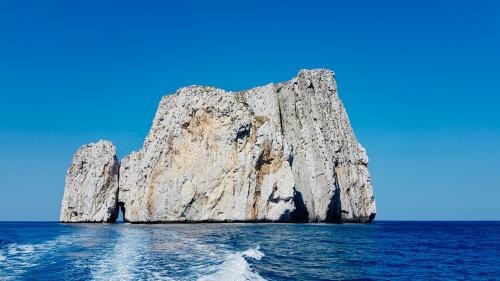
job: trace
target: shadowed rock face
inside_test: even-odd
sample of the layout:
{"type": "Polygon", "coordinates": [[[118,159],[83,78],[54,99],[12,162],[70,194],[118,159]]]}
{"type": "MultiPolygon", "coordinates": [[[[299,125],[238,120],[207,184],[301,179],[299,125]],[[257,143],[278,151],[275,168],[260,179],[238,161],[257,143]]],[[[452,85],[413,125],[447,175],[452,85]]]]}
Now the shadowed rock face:
{"type": "Polygon", "coordinates": [[[115,222],[118,212],[117,205],[119,164],[116,155],[116,150],[113,144],[108,141],[99,141],[99,142],[86,145],[80,147],[74,156],[71,164],[67,172],[65,190],[61,208],[60,219],[61,222],[115,222]]]}
{"type": "MultiPolygon", "coordinates": [[[[94,221],[107,221],[115,219],[118,205],[124,210],[124,219],[131,222],[221,221],[279,221],[370,222],[375,217],[375,205],[367,166],[368,160],[365,151],[357,141],[352,131],[345,111],[338,96],[332,71],[320,70],[303,70],[293,79],[284,83],[272,84],[236,93],[209,87],[193,86],[180,89],[174,94],[163,97],[142,149],[123,158],[120,168],[118,200],[110,206],[111,214],[108,218],[94,221]]],[[[71,194],[78,193],[78,186],[67,182],[66,189],[74,190],[71,194]]],[[[88,201],[94,202],[92,196],[85,196],[88,201]]],[[[88,190],[82,184],[82,191],[88,190]]]]}

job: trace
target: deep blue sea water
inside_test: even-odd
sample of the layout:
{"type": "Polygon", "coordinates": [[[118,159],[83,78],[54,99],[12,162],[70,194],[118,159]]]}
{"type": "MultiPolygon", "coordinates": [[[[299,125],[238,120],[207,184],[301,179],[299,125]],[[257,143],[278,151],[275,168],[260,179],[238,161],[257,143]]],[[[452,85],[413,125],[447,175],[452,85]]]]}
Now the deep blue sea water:
{"type": "Polygon", "coordinates": [[[385,280],[437,280],[485,280],[500,279],[500,222],[377,222],[365,225],[349,224],[338,225],[326,224],[169,224],[143,225],[121,224],[61,224],[53,222],[0,222],[0,280],[136,280],[140,279],[163,280],[353,280],[362,279],[385,280]]]}

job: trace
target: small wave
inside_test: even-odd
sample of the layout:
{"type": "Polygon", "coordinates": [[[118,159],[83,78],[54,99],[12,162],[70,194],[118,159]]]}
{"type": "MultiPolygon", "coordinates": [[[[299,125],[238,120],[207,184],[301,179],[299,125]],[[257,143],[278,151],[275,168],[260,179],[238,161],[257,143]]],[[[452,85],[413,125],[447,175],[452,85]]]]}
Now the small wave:
{"type": "Polygon", "coordinates": [[[222,264],[210,270],[212,272],[198,278],[198,281],[224,280],[245,281],[255,281],[266,280],[259,275],[256,271],[251,268],[245,257],[251,258],[257,260],[263,259],[261,258],[265,256],[260,250],[260,247],[258,246],[255,248],[250,248],[245,251],[241,252],[231,253],[226,256],[222,264]]]}
{"type": "Polygon", "coordinates": [[[11,244],[5,248],[0,250],[0,280],[14,280],[24,273],[27,269],[31,267],[36,266],[36,259],[37,259],[35,246],[31,244],[11,244]]]}
{"type": "Polygon", "coordinates": [[[16,245],[18,244],[13,244],[8,246],[8,254],[10,255],[14,255],[19,254],[28,255],[33,254],[35,250],[34,245],[30,244],[24,244],[16,245]]]}
{"type": "Polygon", "coordinates": [[[260,246],[255,247],[257,248],[250,248],[247,250],[243,252],[243,256],[251,257],[252,258],[256,260],[260,260],[265,256],[260,250],[260,246]]]}
{"type": "Polygon", "coordinates": [[[15,243],[9,244],[4,247],[0,248],[0,281],[5,280],[18,279],[28,270],[38,265],[45,255],[49,254],[55,247],[67,244],[69,240],[66,236],[60,236],[55,239],[40,243],[31,244],[25,243],[15,243]]]}

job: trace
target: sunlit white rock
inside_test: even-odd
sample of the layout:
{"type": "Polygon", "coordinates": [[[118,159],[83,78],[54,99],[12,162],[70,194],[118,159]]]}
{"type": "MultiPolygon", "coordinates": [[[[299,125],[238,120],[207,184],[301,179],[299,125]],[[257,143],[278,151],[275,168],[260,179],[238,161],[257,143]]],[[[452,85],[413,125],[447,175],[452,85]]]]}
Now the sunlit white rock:
{"type": "Polygon", "coordinates": [[[179,89],[176,93],[162,98],[149,133],[141,149],[125,157],[120,166],[116,158],[116,150],[110,142],[104,141],[84,146],[78,150],[68,171],[60,220],[66,222],[107,222],[116,220],[119,205],[124,212],[125,220],[130,222],[227,221],[275,221],[368,222],[373,220],[376,211],[365,149],[358,142],[354,135],[344,108],[339,98],[333,71],[319,69],[302,71],[290,81],[268,85],[241,92],[227,92],[213,87],[193,86],[179,89]]]}
{"type": "Polygon", "coordinates": [[[174,94],[166,96],[161,101],[152,126],[142,149],[124,158],[121,165],[119,200],[125,209],[125,219],[132,222],[207,221],[316,221],[339,222],[369,222],[375,217],[375,204],[367,165],[368,161],[364,148],[357,142],[338,94],[332,71],[320,69],[302,71],[292,80],[235,93],[209,87],[195,86],[180,89],[174,94]]]}
{"type": "Polygon", "coordinates": [[[109,141],[102,141],[85,145],[78,149],[67,172],[65,189],[61,207],[60,218],[60,222],[112,222],[116,220],[117,214],[118,176],[119,166],[114,145],[109,141]]]}

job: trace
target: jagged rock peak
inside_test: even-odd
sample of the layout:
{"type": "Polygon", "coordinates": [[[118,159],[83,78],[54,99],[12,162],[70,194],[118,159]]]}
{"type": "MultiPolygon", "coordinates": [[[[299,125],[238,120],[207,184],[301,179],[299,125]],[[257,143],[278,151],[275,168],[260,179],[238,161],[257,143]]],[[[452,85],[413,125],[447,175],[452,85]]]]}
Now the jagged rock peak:
{"type": "Polygon", "coordinates": [[[64,195],[61,208],[60,217],[60,222],[114,222],[118,214],[117,204],[118,190],[118,181],[119,165],[116,154],[116,147],[109,141],[101,140],[96,143],[90,143],[79,148],[73,157],[71,164],[67,171],[64,195]]]}

